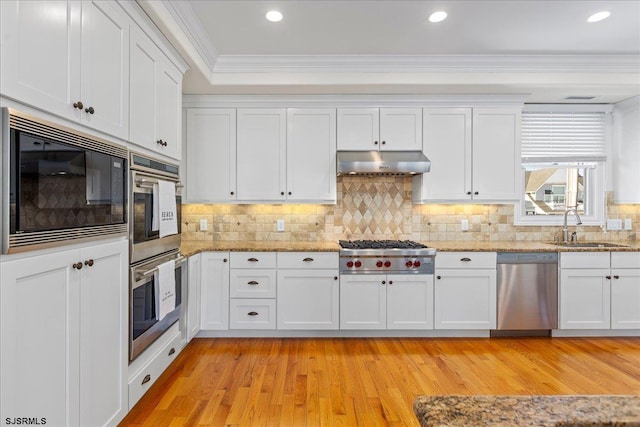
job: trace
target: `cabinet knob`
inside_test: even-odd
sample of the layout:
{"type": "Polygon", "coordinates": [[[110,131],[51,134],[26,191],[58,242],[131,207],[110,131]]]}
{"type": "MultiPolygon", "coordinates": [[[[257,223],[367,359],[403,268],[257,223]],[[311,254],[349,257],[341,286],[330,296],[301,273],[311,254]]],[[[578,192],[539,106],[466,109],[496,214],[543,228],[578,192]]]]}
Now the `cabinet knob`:
{"type": "Polygon", "coordinates": [[[384,145],[386,144],[386,141],[382,141],[381,144],[384,145]]]}
{"type": "Polygon", "coordinates": [[[259,282],[255,281],[250,281],[246,284],[253,286],[259,285],[259,282]]]}
{"type": "Polygon", "coordinates": [[[339,277],[335,276],[334,275],[333,280],[338,280],[338,278],[339,277]]]}
{"type": "Polygon", "coordinates": [[[390,280],[389,283],[389,285],[392,285],[393,283],[394,282],[390,280]]]}
{"type": "Polygon", "coordinates": [[[607,277],[605,278],[610,280],[612,277],[613,276],[608,275],[604,277],[607,277]]]}
{"type": "Polygon", "coordinates": [[[290,191],[289,190],[288,195],[292,195],[292,192],[290,191]]]}
{"type": "Polygon", "coordinates": [[[480,193],[476,191],[475,193],[474,191],[474,195],[478,195],[480,193]]]}
{"type": "Polygon", "coordinates": [[[223,260],[224,263],[228,262],[228,260],[229,259],[225,258],[223,260]]]}
{"type": "Polygon", "coordinates": [[[378,141],[374,141],[374,145],[378,145],[378,141]]]}
{"type": "Polygon", "coordinates": [[[172,347],[169,351],[168,354],[168,356],[170,356],[174,354],[175,354],[175,348],[172,347]]]}
{"type": "Polygon", "coordinates": [[[258,314],[257,312],[253,311],[249,312],[248,311],[247,315],[252,316],[257,316],[258,314]]]}
{"type": "Polygon", "coordinates": [[[471,191],[469,191],[465,194],[470,195],[472,194],[471,191]]]}
{"type": "Polygon", "coordinates": [[[85,109],[85,112],[93,115],[95,111],[93,107],[88,107],[90,108],[85,109]]]}
{"type": "Polygon", "coordinates": [[[77,101],[79,102],[73,103],[73,106],[74,108],[82,110],[84,107],[83,103],[81,101],[77,101]]]}
{"type": "Polygon", "coordinates": [[[386,281],[383,280],[381,283],[384,285],[386,284],[386,281]]]}
{"type": "Polygon", "coordinates": [[[282,195],[286,194],[284,192],[280,192],[281,196],[282,195]]]}
{"type": "Polygon", "coordinates": [[[441,279],[441,276],[440,277],[439,275],[435,277],[439,280],[441,279]]]}
{"type": "Polygon", "coordinates": [[[92,259],[88,259],[90,260],[85,260],[84,265],[86,265],[90,267],[92,267],[94,264],[94,260],[92,259]]]}
{"type": "Polygon", "coordinates": [[[83,266],[82,262],[78,262],[76,263],[75,263],[71,266],[75,269],[80,270],[84,267],[83,266]]]}
{"type": "Polygon", "coordinates": [[[618,275],[614,275],[613,277],[614,279],[618,279],[621,277],[618,275]]]}
{"type": "Polygon", "coordinates": [[[229,193],[232,195],[234,195],[234,192],[232,191],[229,193]]]}

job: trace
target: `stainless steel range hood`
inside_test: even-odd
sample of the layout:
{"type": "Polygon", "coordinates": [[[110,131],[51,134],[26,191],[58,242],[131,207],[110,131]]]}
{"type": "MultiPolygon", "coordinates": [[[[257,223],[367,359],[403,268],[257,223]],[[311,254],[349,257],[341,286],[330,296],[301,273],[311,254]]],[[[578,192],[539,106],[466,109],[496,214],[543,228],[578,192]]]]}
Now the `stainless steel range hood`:
{"type": "Polygon", "coordinates": [[[339,151],[337,154],[337,175],[417,175],[429,172],[431,163],[429,159],[420,151],[339,151]]]}

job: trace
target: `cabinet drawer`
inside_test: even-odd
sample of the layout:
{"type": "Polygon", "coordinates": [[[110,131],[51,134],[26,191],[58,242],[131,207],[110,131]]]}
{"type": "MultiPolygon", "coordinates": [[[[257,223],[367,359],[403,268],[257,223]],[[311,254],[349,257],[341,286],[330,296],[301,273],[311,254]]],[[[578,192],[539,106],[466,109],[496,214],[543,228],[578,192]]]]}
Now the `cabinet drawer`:
{"type": "Polygon", "coordinates": [[[277,254],[277,262],[278,268],[291,269],[334,269],[338,268],[338,252],[282,252],[277,254]]]}
{"type": "Polygon", "coordinates": [[[175,338],[170,341],[158,351],[136,375],[130,379],[128,384],[129,406],[130,410],[149,389],[171,363],[175,360],[181,349],[181,341],[182,337],[179,333],[175,338]]]}
{"type": "Polygon", "coordinates": [[[252,270],[232,269],[230,273],[230,298],[275,298],[276,294],[276,270],[252,270]]]}
{"type": "Polygon", "coordinates": [[[232,252],[230,255],[230,268],[251,268],[255,269],[276,268],[276,252],[232,252]]]}
{"type": "Polygon", "coordinates": [[[435,268],[438,269],[448,268],[459,269],[495,269],[496,267],[497,254],[494,252],[444,252],[442,253],[437,253],[435,261],[435,268]]]}
{"type": "Polygon", "coordinates": [[[640,269],[640,252],[611,252],[611,268],[629,268],[640,269]]]}
{"type": "Polygon", "coordinates": [[[276,323],[276,308],[275,299],[230,299],[230,329],[275,329],[276,323]]]}
{"type": "Polygon", "coordinates": [[[560,254],[560,268],[595,269],[610,269],[610,252],[564,252],[560,254]]]}

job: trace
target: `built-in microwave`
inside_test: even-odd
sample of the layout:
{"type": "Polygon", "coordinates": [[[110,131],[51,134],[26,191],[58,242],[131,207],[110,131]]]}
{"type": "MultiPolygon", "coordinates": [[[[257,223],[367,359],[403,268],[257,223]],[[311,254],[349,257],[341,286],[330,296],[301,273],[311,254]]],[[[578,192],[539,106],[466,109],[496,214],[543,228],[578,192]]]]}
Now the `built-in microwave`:
{"type": "Polygon", "coordinates": [[[127,235],[127,196],[128,152],[126,148],[9,108],[3,108],[2,113],[3,127],[2,186],[3,253],[10,253],[99,238],[127,235]]]}

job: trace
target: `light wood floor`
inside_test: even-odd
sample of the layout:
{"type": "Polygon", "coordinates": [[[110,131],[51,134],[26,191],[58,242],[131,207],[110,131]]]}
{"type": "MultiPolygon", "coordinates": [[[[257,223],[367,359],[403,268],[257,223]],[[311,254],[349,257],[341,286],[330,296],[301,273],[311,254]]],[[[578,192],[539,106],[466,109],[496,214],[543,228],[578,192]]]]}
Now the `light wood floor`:
{"type": "Polygon", "coordinates": [[[471,339],[355,339],[351,338],[303,339],[255,339],[195,339],[125,418],[120,426],[354,426],[418,426],[412,411],[412,402],[418,394],[640,394],[640,338],[623,339],[511,338],[471,339]]]}

